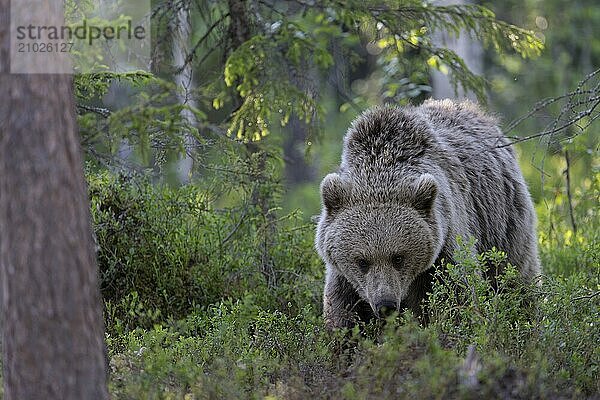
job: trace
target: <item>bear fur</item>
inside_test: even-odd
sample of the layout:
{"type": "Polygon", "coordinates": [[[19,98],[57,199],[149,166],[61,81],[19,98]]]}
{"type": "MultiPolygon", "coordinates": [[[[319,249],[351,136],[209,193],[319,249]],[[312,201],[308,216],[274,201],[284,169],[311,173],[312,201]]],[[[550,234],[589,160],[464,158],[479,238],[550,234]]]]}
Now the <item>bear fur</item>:
{"type": "Polygon", "coordinates": [[[321,186],[322,208],[316,234],[316,250],[327,266],[324,294],[324,316],[328,327],[350,327],[359,319],[367,320],[387,309],[411,309],[418,317],[422,313],[421,302],[431,288],[433,267],[442,261],[453,262],[453,254],[457,247],[457,237],[476,240],[472,252],[479,253],[495,247],[506,252],[508,262],[516,266],[526,280],[533,281],[540,273],[535,226],[535,213],[527,187],[510,144],[497,126],[496,121],[471,102],[429,101],[418,107],[379,107],[366,111],[354,121],[345,136],[341,164],[338,171],[324,177],[321,186]]]}

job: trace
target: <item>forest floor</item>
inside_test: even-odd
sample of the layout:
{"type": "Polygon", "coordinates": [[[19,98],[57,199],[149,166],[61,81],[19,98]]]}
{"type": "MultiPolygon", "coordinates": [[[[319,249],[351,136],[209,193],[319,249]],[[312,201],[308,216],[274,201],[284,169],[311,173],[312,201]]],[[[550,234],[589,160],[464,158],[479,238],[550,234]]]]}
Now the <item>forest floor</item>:
{"type": "Polygon", "coordinates": [[[552,214],[540,212],[540,253],[544,274],[541,287],[522,284],[515,268],[506,268],[495,288],[481,276],[489,261],[500,263],[504,256],[500,251],[491,251],[475,259],[459,256],[456,265],[442,266],[427,305],[430,320],[426,327],[409,314],[393,316],[384,323],[375,322],[347,331],[327,331],[321,316],[322,265],[313,249],[314,227],[297,215],[280,218],[265,242],[265,218],[240,209],[220,210],[209,207],[201,190],[190,187],[173,189],[101,174],[88,176],[104,297],[110,367],[110,391],[113,399],[227,399],[250,398],[273,399],[339,398],[350,399],[471,399],[489,398],[510,399],[600,399],[600,221],[597,210],[587,211],[576,235],[566,223],[558,223],[552,214]]]}

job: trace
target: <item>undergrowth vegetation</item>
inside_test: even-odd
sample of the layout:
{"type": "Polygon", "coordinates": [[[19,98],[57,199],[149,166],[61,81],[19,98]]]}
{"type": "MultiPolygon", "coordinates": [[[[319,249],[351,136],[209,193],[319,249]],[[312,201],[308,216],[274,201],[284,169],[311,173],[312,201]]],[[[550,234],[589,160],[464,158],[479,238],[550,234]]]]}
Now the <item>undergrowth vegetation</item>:
{"type": "MultiPolygon", "coordinates": [[[[328,332],[320,316],[323,269],[313,249],[313,226],[297,215],[267,219],[254,207],[217,208],[209,193],[191,185],[177,188],[157,185],[143,178],[127,178],[109,173],[88,173],[89,184],[107,326],[107,341],[111,373],[110,388],[113,398],[134,399],[262,398],[267,399],[346,398],[461,398],[592,398],[599,395],[600,277],[599,213],[597,207],[588,208],[578,216],[582,222],[576,236],[566,224],[552,223],[552,235],[547,235],[549,215],[540,215],[540,250],[545,273],[539,286],[524,286],[514,266],[505,267],[494,287],[484,277],[488,269],[501,264],[506,256],[496,248],[474,259],[465,251],[456,256],[456,265],[439,266],[427,306],[431,317],[426,327],[408,313],[346,331],[328,332]]],[[[597,199],[599,194],[597,181],[586,193],[597,199]]]]}
{"type": "Polygon", "coordinates": [[[157,323],[179,320],[193,311],[219,302],[224,299],[254,298],[256,305],[269,310],[285,309],[287,313],[294,314],[307,304],[314,304],[320,298],[319,287],[315,283],[322,275],[320,263],[312,253],[311,225],[301,222],[297,215],[289,215],[277,221],[266,220],[259,211],[251,207],[219,209],[213,207],[209,194],[191,185],[174,189],[166,186],[153,185],[148,179],[118,176],[103,172],[95,175],[87,174],[100,268],[101,288],[104,299],[108,333],[121,334],[137,327],[150,328],[157,323]],[[269,245],[263,252],[264,242],[268,235],[269,245]]]}

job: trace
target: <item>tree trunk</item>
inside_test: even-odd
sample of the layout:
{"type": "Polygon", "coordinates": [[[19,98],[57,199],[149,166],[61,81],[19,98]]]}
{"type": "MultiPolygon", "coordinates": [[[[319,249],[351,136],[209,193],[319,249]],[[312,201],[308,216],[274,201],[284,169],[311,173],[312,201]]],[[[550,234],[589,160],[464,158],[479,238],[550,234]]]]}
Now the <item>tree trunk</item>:
{"type": "MultiPolygon", "coordinates": [[[[189,5],[181,3],[176,13],[176,17],[171,28],[172,36],[172,49],[173,65],[175,69],[182,69],[175,73],[174,80],[177,90],[177,97],[180,104],[190,106],[195,108],[197,104],[192,96],[193,80],[192,62],[185,62],[190,52],[188,47],[191,29],[190,22],[189,5]]],[[[193,159],[191,155],[196,142],[193,136],[185,134],[184,145],[186,153],[179,159],[176,166],[178,179],[182,183],[189,183],[191,178],[193,166],[193,159]]],[[[195,126],[197,121],[194,114],[188,108],[181,111],[181,116],[190,126],[195,126]]]]}
{"type": "Polygon", "coordinates": [[[313,181],[316,174],[313,166],[308,163],[306,157],[306,149],[307,125],[295,116],[290,119],[284,140],[283,147],[285,166],[285,183],[288,188],[292,188],[300,184],[313,181]]]}
{"type": "MultiPolygon", "coordinates": [[[[9,0],[0,0],[0,86],[2,93],[0,104],[0,275],[2,290],[4,399],[107,399],[103,326],[95,256],[93,251],[88,200],[82,170],[82,161],[76,127],[71,75],[9,75],[8,55],[9,0]]],[[[46,3],[30,12],[53,12],[62,17],[62,6],[46,3]]]]}
{"type": "MultiPolygon", "coordinates": [[[[284,174],[287,188],[292,188],[299,184],[313,181],[316,177],[316,171],[307,161],[306,155],[307,147],[306,143],[309,133],[309,128],[306,122],[302,120],[293,114],[284,132],[283,152],[285,165],[284,174]]],[[[319,76],[306,59],[301,64],[290,69],[290,81],[294,83],[296,87],[313,98],[316,96],[317,89],[316,88],[319,84],[319,76]]]]}
{"type": "MultiPolygon", "coordinates": [[[[436,44],[441,45],[453,51],[464,60],[468,68],[477,75],[481,74],[483,70],[483,52],[482,45],[477,41],[466,34],[463,30],[458,38],[448,37],[448,34],[438,33],[435,38],[436,44]]],[[[465,93],[463,89],[459,87],[456,93],[448,76],[439,71],[434,70],[431,77],[432,93],[433,98],[438,99],[451,98],[477,100],[476,96],[471,92],[465,93]]],[[[470,0],[439,0],[433,3],[442,6],[461,4],[470,4],[474,2],[470,0]]]]}

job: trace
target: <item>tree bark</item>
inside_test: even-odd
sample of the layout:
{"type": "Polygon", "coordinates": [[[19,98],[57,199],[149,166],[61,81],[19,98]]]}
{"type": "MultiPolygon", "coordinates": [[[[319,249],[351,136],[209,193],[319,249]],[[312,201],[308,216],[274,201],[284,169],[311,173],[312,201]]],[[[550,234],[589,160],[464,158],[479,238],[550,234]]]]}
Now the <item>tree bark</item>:
{"type": "MultiPolygon", "coordinates": [[[[89,207],[83,174],[81,154],[76,126],[71,75],[9,75],[9,0],[0,0],[0,87],[2,91],[0,102],[0,267],[3,346],[4,392],[5,399],[107,399],[105,356],[102,315],[96,263],[91,234],[89,207]]],[[[62,17],[62,6],[46,2],[30,12],[53,12],[62,17]]]]}

